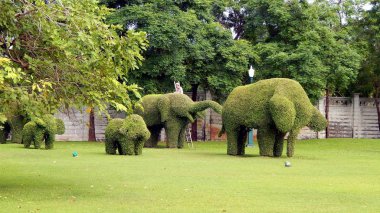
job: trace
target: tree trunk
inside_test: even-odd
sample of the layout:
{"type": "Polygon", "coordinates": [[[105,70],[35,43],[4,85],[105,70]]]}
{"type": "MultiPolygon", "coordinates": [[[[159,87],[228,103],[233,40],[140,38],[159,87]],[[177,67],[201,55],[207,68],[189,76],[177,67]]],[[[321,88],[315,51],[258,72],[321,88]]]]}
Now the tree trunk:
{"type": "MultiPolygon", "coordinates": [[[[325,110],[325,117],[327,121],[328,123],[329,121],[329,94],[330,96],[329,92],[329,89],[326,89],[326,95],[325,110]]],[[[329,138],[329,128],[327,124],[326,131],[326,138],[329,138]]]]}
{"type": "MultiPolygon", "coordinates": [[[[193,141],[197,141],[197,119],[195,119],[195,120],[192,124],[192,129],[191,136],[193,141]]],[[[193,101],[197,101],[197,91],[199,84],[193,84],[192,87],[192,99],[193,101]]]]}
{"type": "Polygon", "coordinates": [[[89,120],[89,128],[88,141],[96,141],[95,126],[95,122],[94,109],[92,108],[90,109],[89,120]]]}

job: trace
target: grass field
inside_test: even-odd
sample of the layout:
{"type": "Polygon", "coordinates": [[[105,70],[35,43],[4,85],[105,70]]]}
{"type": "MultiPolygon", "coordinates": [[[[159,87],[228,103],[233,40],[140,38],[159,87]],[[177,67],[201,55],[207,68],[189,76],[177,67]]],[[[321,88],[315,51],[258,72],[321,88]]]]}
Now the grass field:
{"type": "Polygon", "coordinates": [[[144,149],[142,156],[113,156],[104,154],[104,143],[76,142],[56,142],[54,150],[44,150],[24,149],[20,144],[0,144],[0,212],[195,212],[333,212],[380,212],[380,140],[331,139],[299,141],[296,145],[295,157],[291,158],[292,167],[288,168],[284,167],[285,157],[276,159],[258,156],[258,147],[246,148],[247,155],[243,157],[226,156],[226,144],[222,142],[201,142],[195,143],[196,150],[184,149],[144,149]],[[71,157],[72,151],[78,151],[79,157],[71,157]]]}

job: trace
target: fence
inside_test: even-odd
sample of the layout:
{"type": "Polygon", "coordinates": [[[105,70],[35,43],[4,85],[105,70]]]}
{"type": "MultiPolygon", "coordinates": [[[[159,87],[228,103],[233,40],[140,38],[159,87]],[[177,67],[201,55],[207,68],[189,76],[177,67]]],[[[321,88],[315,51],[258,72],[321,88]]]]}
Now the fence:
{"type": "MultiPolygon", "coordinates": [[[[351,97],[330,97],[329,104],[329,137],[350,138],[380,138],[375,100],[371,98],[360,98],[358,93],[351,97]]],[[[57,136],[57,140],[78,141],[86,141],[88,138],[88,131],[89,115],[85,112],[73,111],[69,116],[63,113],[58,113],[57,116],[65,121],[66,131],[64,135],[57,136]]],[[[210,109],[206,110],[204,119],[197,119],[197,136],[198,140],[226,140],[225,134],[219,138],[218,133],[221,128],[222,124],[221,116],[210,109]]],[[[108,122],[105,115],[96,116],[95,122],[96,136],[97,140],[104,140],[104,129],[108,122]]],[[[299,138],[303,139],[318,138],[325,138],[325,131],[315,132],[305,127],[300,133],[299,138]]],[[[205,92],[198,95],[197,100],[212,99],[210,92],[205,92]]],[[[324,116],[325,102],[325,97],[318,102],[317,107],[324,116]]],[[[110,111],[111,117],[123,117],[123,115],[114,111],[110,111]]]]}

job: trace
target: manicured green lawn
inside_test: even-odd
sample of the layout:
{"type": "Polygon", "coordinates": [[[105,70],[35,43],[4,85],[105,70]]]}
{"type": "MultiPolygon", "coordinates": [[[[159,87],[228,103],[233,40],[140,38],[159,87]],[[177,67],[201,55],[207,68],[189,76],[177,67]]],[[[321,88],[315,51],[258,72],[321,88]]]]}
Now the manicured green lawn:
{"type": "Polygon", "coordinates": [[[222,142],[195,142],[196,149],[143,149],[143,156],[113,156],[104,154],[104,143],[74,142],[56,142],[54,150],[44,150],[24,149],[20,144],[0,144],[0,212],[182,212],[295,212],[380,212],[380,140],[329,139],[300,141],[296,144],[295,157],[291,158],[292,167],[288,168],[284,167],[285,157],[277,159],[258,156],[258,147],[248,148],[246,157],[226,156],[226,144],[222,142]],[[79,157],[75,158],[70,155],[74,151],[78,151],[79,157]]]}

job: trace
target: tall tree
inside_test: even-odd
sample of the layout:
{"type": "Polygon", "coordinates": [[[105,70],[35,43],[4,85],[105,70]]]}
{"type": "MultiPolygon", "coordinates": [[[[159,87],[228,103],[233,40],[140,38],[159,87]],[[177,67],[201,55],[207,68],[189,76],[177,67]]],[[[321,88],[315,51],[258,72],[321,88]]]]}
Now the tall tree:
{"type": "Polygon", "coordinates": [[[249,42],[244,40],[234,41],[230,31],[217,22],[213,12],[216,7],[212,1],[168,1],[164,0],[148,1],[117,2],[113,1],[104,1],[110,6],[122,7],[109,17],[110,23],[119,24],[125,27],[120,33],[122,34],[132,30],[147,32],[150,46],[144,55],[145,61],[138,72],[130,73],[128,81],[144,85],[144,93],[157,93],[173,91],[173,81],[180,81],[186,91],[191,89],[193,98],[197,96],[198,88],[210,89],[213,93],[219,96],[227,95],[234,87],[241,85],[249,66],[249,62],[253,60],[254,56],[249,42]]]}
{"type": "Polygon", "coordinates": [[[6,78],[7,84],[1,88],[0,95],[2,95],[1,103],[3,110],[12,103],[16,103],[31,116],[54,111],[63,106],[81,108],[85,106],[97,107],[100,111],[105,111],[110,103],[117,109],[131,112],[133,100],[139,98],[138,85],[128,85],[120,79],[126,78],[127,70],[136,69],[141,63],[142,57],[141,52],[146,46],[146,35],[142,32],[137,33],[130,31],[121,37],[114,31],[120,27],[108,25],[102,22],[110,12],[108,8],[98,6],[96,2],[91,0],[76,1],[72,0],[53,1],[49,4],[41,0],[28,1],[24,0],[5,0],[0,2],[0,56],[4,62],[0,66],[0,70],[6,78]],[[12,75],[13,69],[17,75],[12,75]]]}
{"type": "Polygon", "coordinates": [[[358,21],[355,31],[357,34],[359,42],[364,41],[365,42],[364,51],[365,58],[362,65],[357,81],[353,88],[356,92],[360,92],[362,95],[371,96],[375,98],[375,102],[377,110],[379,129],[380,131],[380,104],[379,100],[380,96],[380,27],[380,2],[376,0],[372,0],[370,5],[371,5],[370,9],[364,12],[363,13],[363,18],[358,21]]]}

